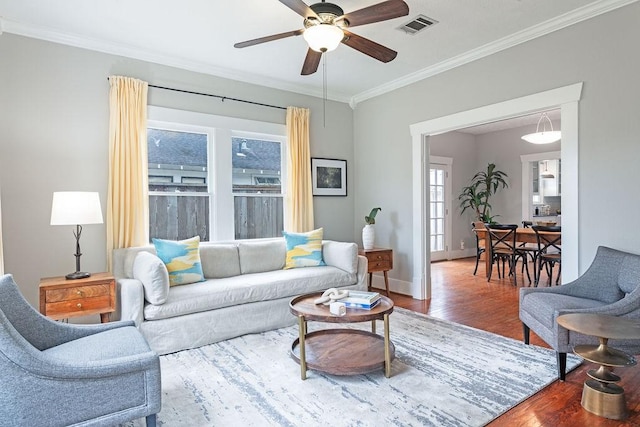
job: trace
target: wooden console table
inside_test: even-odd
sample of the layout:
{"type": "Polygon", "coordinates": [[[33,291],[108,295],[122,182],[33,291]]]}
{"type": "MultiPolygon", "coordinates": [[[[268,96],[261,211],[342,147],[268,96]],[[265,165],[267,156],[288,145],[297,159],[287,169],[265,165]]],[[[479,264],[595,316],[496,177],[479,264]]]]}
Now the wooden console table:
{"type": "Polygon", "coordinates": [[[368,259],[368,270],[369,276],[368,287],[371,288],[372,284],[372,273],[382,271],[384,276],[386,292],[386,295],[389,296],[389,290],[388,271],[393,268],[393,253],[392,249],[386,248],[375,248],[371,249],[359,249],[358,254],[364,256],[368,259]]]}
{"type": "Polygon", "coordinates": [[[40,313],[55,320],[65,319],[71,317],[100,314],[102,324],[110,321],[110,312],[115,311],[115,304],[116,294],[114,277],[109,273],[96,273],[87,278],[72,280],[67,279],[63,276],[46,278],[41,279],[39,287],[40,299],[40,313]]]}

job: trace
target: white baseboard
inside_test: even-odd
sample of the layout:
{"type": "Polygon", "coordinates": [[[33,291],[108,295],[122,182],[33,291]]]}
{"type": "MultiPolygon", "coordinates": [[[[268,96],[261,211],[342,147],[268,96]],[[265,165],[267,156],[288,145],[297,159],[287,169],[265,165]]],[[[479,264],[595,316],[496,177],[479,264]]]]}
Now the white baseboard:
{"type": "MultiPolygon", "coordinates": [[[[392,292],[410,296],[412,295],[410,282],[400,280],[389,277],[389,290],[392,292]]],[[[384,294],[385,286],[384,277],[382,273],[374,273],[372,277],[372,288],[374,288],[378,291],[382,291],[384,294]]]]}

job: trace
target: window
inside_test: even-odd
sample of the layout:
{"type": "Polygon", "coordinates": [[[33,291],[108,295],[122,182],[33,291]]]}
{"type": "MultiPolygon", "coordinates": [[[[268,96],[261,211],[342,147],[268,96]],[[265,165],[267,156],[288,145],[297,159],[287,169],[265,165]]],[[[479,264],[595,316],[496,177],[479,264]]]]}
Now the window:
{"type": "Polygon", "coordinates": [[[199,235],[202,241],[209,240],[210,232],[210,196],[207,180],[209,135],[205,132],[198,132],[172,129],[148,128],[147,146],[148,150],[150,237],[177,240],[184,239],[199,235]]]}
{"type": "Polygon", "coordinates": [[[234,196],[234,219],[235,238],[240,239],[270,237],[280,236],[283,229],[283,203],[281,181],[282,159],[280,142],[271,140],[266,136],[248,138],[236,136],[232,138],[232,167],[233,171],[232,188],[234,196]]]}
{"type": "Polygon", "coordinates": [[[199,235],[202,241],[281,236],[283,227],[283,185],[286,181],[286,172],[282,164],[284,156],[286,127],[282,124],[269,123],[149,106],[148,111],[148,141],[150,237],[173,239],[182,239],[199,235]]]}

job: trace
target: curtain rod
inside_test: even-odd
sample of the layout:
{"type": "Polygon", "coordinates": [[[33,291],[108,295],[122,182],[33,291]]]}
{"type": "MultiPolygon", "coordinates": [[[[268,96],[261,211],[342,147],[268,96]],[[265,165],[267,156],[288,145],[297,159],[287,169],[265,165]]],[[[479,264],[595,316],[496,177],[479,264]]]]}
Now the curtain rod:
{"type": "MultiPolygon", "coordinates": [[[[278,109],[285,110],[288,108],[268,104],[245,100],[237,98],[199,92],[185,90],[148,84],[148,87],[190,94],[197,95],[219,98],[223,102],[227,100],[250,104],[260,106],[278,109]]],[[[106,79],[109,80],[109,78],[106,79]]]]}

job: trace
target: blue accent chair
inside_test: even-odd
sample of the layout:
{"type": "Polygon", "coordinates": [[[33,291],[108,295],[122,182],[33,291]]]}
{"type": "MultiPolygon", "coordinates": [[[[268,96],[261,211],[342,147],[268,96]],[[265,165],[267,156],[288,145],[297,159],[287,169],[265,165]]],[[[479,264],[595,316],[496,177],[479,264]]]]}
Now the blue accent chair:
{"type": "MultiPolygon", "coordinates": [[[[572,282],[556,287],[537,288],[525,287],[520,289],[519,316],[523,326],[525,344],[529,344],[530,330],[535,333],[556,351],[559,377],[564,382],[566,370],[566,352],[572,352],[575,345],[589,344],[594,345],[598,344],[598,339],[571,331],[559,325],[556,320],[559,315],[571,313],[592,313],[623,317],[640,321],[640,255],[638,255],[600,246],[591,265],[584,274],[572,282]]],[[[628,340],[610,339],[608,345],[631,354],[640,354],[640,340],[628,340]]]]}
{"type": "Polygon", "coordinates": [[[146,426],[156,426],[156,415],[161,409],[161,386],[159,356],[151,350],[143,337],[131,321],[91,325],[75,325],[53,321],[40,314],[23,298],[11,275],[0,276],[0,425],[27,426],[112,426],[146,416],[146,426]]]}

